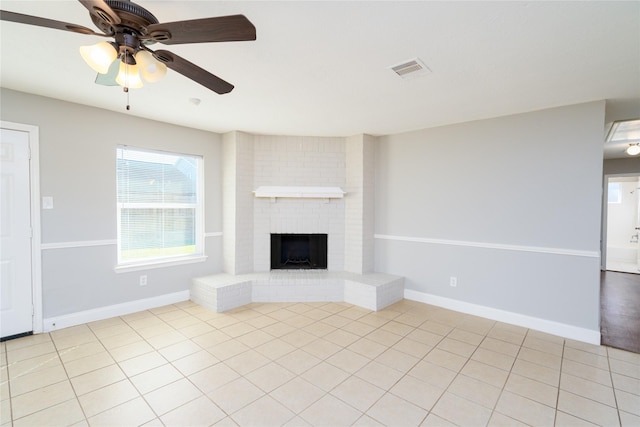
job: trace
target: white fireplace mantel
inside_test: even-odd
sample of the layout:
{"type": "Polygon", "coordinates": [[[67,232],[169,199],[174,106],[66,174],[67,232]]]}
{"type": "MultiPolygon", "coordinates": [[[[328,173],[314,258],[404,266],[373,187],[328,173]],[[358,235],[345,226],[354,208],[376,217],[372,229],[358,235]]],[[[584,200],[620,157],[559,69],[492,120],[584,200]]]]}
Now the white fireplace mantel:
{"type": "Polygon", "coordinates": [[[254,192],[256,198],[269,198],[273,199],[278,198],[318,198],[322,199],[343,198],[346,193],[339,187],[328,187],[306,186],[259,186],[254,192]]]}

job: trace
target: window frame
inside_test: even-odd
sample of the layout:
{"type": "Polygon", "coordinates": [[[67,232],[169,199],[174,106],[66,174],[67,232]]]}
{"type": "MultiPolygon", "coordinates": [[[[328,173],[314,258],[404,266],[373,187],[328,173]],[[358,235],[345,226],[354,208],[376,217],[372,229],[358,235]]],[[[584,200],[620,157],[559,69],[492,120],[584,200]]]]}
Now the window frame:
{"type": "Polygon", "coordinates": [[[130,271],[145,270],[154,267],[162,267],[186,264],[205,261],[207,257],[205,253],[205,227],[204,208],[205,204],[204,177],[204,157],[200,155],[137,147],[118,144],[115,151],[116,155],[116,223],[117,241],[116,264],[114,269],[117,273],[130,271]],[[118,198],[118,162],[121,150],[143,153],[193,158],[196,162],[196,203],[164,203],[160,202],[142,203],[120,202],[118,198]],[[133,207],[144,209],[149,208],[169,209],[176,208],[195,207],[195,228],[194,232],[195,246],[195,253],[180,255],[167,255],[157,256],[135,260],[122,260],[122,215],[122,209],[133,207]]]}
{"type": "Polygon", "coordinates": [[[610,204],[621,204],[622,202],[622,190],[620,182],[610,182],[608,183],[607,194],[607,203],[610,204]],[[616,195],[616,199],[612,201],[612,194],[616,195]],[[617,187],[615,188],[612,187],[617,187]]]}

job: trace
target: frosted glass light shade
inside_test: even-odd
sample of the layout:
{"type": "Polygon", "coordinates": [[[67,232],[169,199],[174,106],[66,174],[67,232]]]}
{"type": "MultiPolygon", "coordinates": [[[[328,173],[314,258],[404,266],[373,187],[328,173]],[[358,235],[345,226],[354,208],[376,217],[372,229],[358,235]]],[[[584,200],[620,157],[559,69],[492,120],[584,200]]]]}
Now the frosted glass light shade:
{"type": "Polygon", "coordinates": [[[121,61],[119,68],[118,76],[116,78],[116,82],[120,85],[124,87],[131,88],[141,88],[143,85],[139,72],[139,67],[135,64],[127,64],[121,61]]]}
{"type": "Polygon", "coordinates": [[[119,66],[121,61],[117,58],[110,66],[108,72],[104,74],[97,73],[95,83],[106,86],[118,86],[116,79],[119,72],[119,66]]]}
{"type": "Polygon", "coordinates": [[[167,69],[165,64],[155,59],[151,53],[141,49],[135,56],[136,62],[138,64],[142,77],[149,82],[156,82],[160,80],[165,76],[167,69]]]}
{"type": "Polygon", "coordinates": [[[635,145],[631,145],[627,148],[626,153],[633,156],[640,154],[640,145],[638,144],[633,144],[635,145]]]}
{"type": "Polygon", "coordinates": [[[103,74],[107,73],[110,65],[117,57],[118,52],[110,42],[103,41],[91,46],[81,46],[79,49],[82,57],[91,68],[99,73],[103,74]]]}

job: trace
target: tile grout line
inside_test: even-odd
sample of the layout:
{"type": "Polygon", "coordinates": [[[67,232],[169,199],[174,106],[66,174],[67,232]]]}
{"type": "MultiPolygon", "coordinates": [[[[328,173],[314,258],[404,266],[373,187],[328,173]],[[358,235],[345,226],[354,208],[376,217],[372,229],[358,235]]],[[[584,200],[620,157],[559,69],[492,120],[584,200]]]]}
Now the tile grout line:
{"type": "MultiPolygon", "coordinates": [[[[228,413],[225,409],[221,407],[214,401],[210,398],[208,394],[199,389],[197,385],[193,383],[191,379],[187,376],[183,374],[183,377],[187,380],[197,389],[202,393],[202,396],[206,397],[210,401],[224,413],[226,417],[227,417],[235,421],[232,415],[254,403],[258,400],[266,396],[270,396],[270,392],[267,392],[261,389],[264,394],[251,401],[246,403],[245,405],[241,407],[236,409],[234,413],[228,413]]],[[[225,360],[220,360],[215,364],[211,366],[214,366],[218,364],[223,364],[234,372],[239,375],[239,378],[244,378],[247,374],[261,368],[257,368],[245,374],[238,372],[234,369],[225,363],[225,360]]],[[[239,355],[244,354],[250,351],[255,351],[255,349],[250,347],[250,348],[236,355],[230,357],[230,358],[235,357],[239,355]]],[[[230,337],[230,339],[224,342],[234,340],[238,338],[252,332],[248,332],[237,337],[230,337]]],[[[188,404],[197,399],[196,398],[179,406],[179,407],[172,409],[172,411],[177,409],[188,404]]],[[[277,363],[276,361],[268,358],[269,363],[277,363]]],[[[273,335],[266,333],[272,337],[272,339],[277,339],[273,335]]],[[[238,323],[243,322],[247,322],[242,320],[238,319],[238,323]]],[[[203,369],[194,373],[200,372],[208,368],[203,368],[203,369]]],[[[193,342],[192,339],[187,337],[187,340],[193,342]]],[[[254,328],[257,330],[261,330],[263,328],[254,328]]],[[[173,366],[173,361],[168,363],[173,366]]],[[[209,352],[207,349],[202,349],[205,351],[209,352]]],[[[294,412],[294,418],[297,416],[294,412]]],[[[221,330],[220,329],[213,327],[217,330],[221,330]]],[[[293,413],[288,407],[287,409],[293,413]]],[[[253,385],[259,388],[261,388],[256,385],[253,385]]],[[[295,377],[290,380],[291,382],[295,377]]],[[[234,379],[230,382],[235,381],[234,379]]],[[[194,343],[195,345],[199,344],[194,343]]],[[[189,356],[184,356],[187,357],[189,356]]],[[[181,359],[176,359],[179,360],[181,359]]]]}
{"type": "MultiPolygon", "coordinates": [[[[326,358],[321,359],[321,363],[326,363],[344,372],[349,375],[344,380],[334,386],[329,390],[322,389],[324,394],[319,398],[307,406],[304,410],[300,411],[300,414],[312,406],[317,402],[328,395],[339,400],[360,413],[356,421],[366,416],[366,412],[354,407],[354,406],[330,392],[334,390],[356,374],[348,372],[337,366],[336,366],[326,360],[339,352],[348,349],[349,346],[363,339],[371,333],[377,330],[390,321],[387,321],[372,331],[362,336],[346,330],[343,327],[353,323],[366,316],[366,314],[355,319],[347,318],[339,314],[347,309],[337,312],[331,315],[339,316],[349,320],[349,323],[335,329],[340,330],[350,334],[353,334],[359,336],[357,340],[345,346],[329,341],[336,345],[338,345],[341,349],[326,358]]],[[[385,395],[384,394],[374,402],[367,410],[374,406],[376,402],[380,400],[385,395]]],[[[301,377],[302,374],[296,374],[296,378],[301,377]]],[[[305,418],[300,415],[296,414],[296,416],[300,416],[303,420],[305,418]]],[[[370,384],[367,380],[361,379],[361,380],[370,384]]],[[[374,359],[369,359],[367,366],[372,360],[374,359]]],[[[312,367],[303,372],[305,372],[314,368],[312,367]]],[[[321,338],[318,337],[314,342],[321,338]]],[[[377,387],[376,385],[372,384],[373,386],[377,387]]],[[[300,350],[304,351],[301,347],[300,350]]]]}
{"type": "MultiPolygon", "coordinates": [[[[87,420],[85,412],[80,404],[76,393],[74,389],[65,366],[60,355],[60,351],[57,346],[53,337],[50,332],[41,335],[47,335],[55,351],[55,355],[43,362],[29,369],[23,373],[16,376],[17,379],[21,377],[53,360],[58,359],[65,373],[65,379],[49,385],[38,387],[42,388],[68,381],[70,386],[73,391],[74,397],[65,401],[54,404],[45,408],[41,408],[37,411],[25,415],[19,418],[13,419],[13,398],[12,401],[12,423],[18,420],[32,415],[36,413],[75,399],[80,407],[85,421],[87,420]]],[[[65,354],[72,350],[78,349],[78,346],[69,348],[61,354],[65,354]]],[[[9,387],[10,385],[10,380],[8,377],[9,387]]],[[[36,390],[33,390],[28,393],[36,390]]]]}
{"type": "MultiPolygon", "coordinates": [[[[288,381],[280,385],[273,390],[267,392],[261,389],[265,394],[252,401],[247,403],[242,407],[237,409],[231,414],[227,414],[229,418],[235,421],[233,415],[252,404],[256,401],[266,396],[274,398],[270,396],[272,392],[296,379],[301,377],[302,373],[298,374],[294,372],[291,373],[295,376],[288,381]]],[[[282,308],[294,314],[286,319],[280,320],[268,315],[271,313],[268,313],[265,315],[277,322],[281,322],[291,326],[285,321],[291,318],[298,316],[306,317],[314,321],[313,322],[305,326],[309,326],[313,324],[321,322],[321,320],[313,319],[303,315],[310,310],[300,313],[296,311],[289,309],[286,305],[282,308]]],[[[317,402],[326,396],[330,394],[330,391],[325,391],[324,389],[320,389],[323,391],[323,395],[317,399],[313,402],[309,403],[310,404],[298,413],[295,412],[289,408],[285,406],[286,409],[293,413],[293,417],[286,422],[288,422],[292,420],[297,417],[301,417],[303,419],[300,414],[317,402]]],[[[294,352],[298,350],[302,351],[308,354],[305,350],[300,347],[295,347],[295,349],[280,357],[283,357],[294,352]]],[[[268,359],[271,361],[268,363],[274,363],[286,369],[287,368],[283,366],[275,360],[268,359]]],[[[315,342],[321,338],[312,334],[314,336],[314,340],[311,342],[315,342]]],[[[246,374],[244,375],[234,370],[234,372],[238,373],[243,379],[246,374]]],[[[339,312],[337,313],[329,313],[329,315],[339,315],[339,312]]],[[[292,331],[283,335],[285,336],[296,331],[292,331]]],[[[270,335],[275,339],[277,338],[267,332],[264,332],[270,335]]],[[[326,361],[326,359],[320,359],[321,363],[326,361]]],[[[339,346],[343,351],[346,347],[339,346]]],[[[306,372],[314,367],[310,367],[310,368],[303,372],[306,372]]],[[[224,360],[220,361],[227,366],[224,360]]],[[[256,328],[256,330],[261,330],[264,328],[256,328]]],[[[296,330],[300,330],[304,328],[296,328],[296,330]]],[[[260,389],[259,385],[253,385],[260,389]]],[[[347,319],[353,322],[353,319],[347,319]]],[[[232,338],[230,339],[237,339],[238,337],[232,338]]],[[[253,371],[260,369],[261,368],[257,368],[253,371]]],[[[278,399],[273,398],[278,402],[278,399]]],[[[340,369],[339,366],[335,368],[340,369]]],[[[347,401],[343,403],[348,404],[347,401]]],[[[304,304],[302,303],[295,303],[298,304],[304,304]]],[[[337,330],[342,328],[336,328],[337,330]]],[[[316,355],[310,355],[314,357],[316,355]]],[[[341,312],[346,310],[341,310],[341,312]]],[[[230,366],[229,368],[233,370],[230,366]]],[[[245,351],[246,352],[252,349],[245,351]]],[[[338,386],[336,385],[334,388],[338,386]]],[[[344,331],[347,332],[349,331],[344,331]]],[[[338,352],[334,353],[335,354],[338,352]]],[[[316,366],[318,365],[313,365],[316,366]]],[[[226,415],[226,411],[225,412],[226,415]]]]}
{"type": "Polygon", "coordinates": [[[556,425],[558,413],[559,409],[558,411],[559,398],[561,390],[561,385],[563,373],[564,356],[566,345],[566,340],[563,340],[563,342],[560,363],[560,370],[558,378],[557,391],[555,404],[554,419],[554,425],[556,425]]]}
{"type": "MultiPolygon", "coordinates": [[[[616,389],[613,382],[613,374],[615,373],[611,369],[609,353],[608,350],[612,347],[601,346],[606,349],[607,355],[605,356],[601,356],[597,354],[575,348],[574,350],[600,357],[606,358],[607,362],[607,372],[609,373],[609,377],[611,381],[611,388],[614,395],[614,400],[616,403],[616,408],[608,404],[590,397],[582,395],[572,391],[568,390],[564,390],[565,392],[579,397],[585,399],[590,400],[596,403],[615,409],[619,411],[617,407],[617,399],[615,395],[615,391],[616,389]]],[[[579,361],[571,360],[575,363],[581,364],[589,368],[594,369],[605,371],[605,370],[593,365],[579,361]]],[[[601,384],[596,381],[589,379],[590,378],[576,377],[588,382],[599,386],[608,387],[607,385],[601,384]]],[[[575,376],[571,374],[567,374],[567,375],[575,376]]]]}
{"type": "MultiPolygon", "coordinates": [[[[89,418],[84,407],[81,403],[75,386],[74,386],[66,366],[65,362],[63,361],[54,338],[50,332],[49,334],[58,353],[58,356],[65,372],[70,385],[73,391],[76,400],[84,417],[84,420],[88,423],[89,418]]],[[[87,328],[100,344],[104,351],[108,352],[104,345],[100,339],[95,333],[95,331],[91,328],[89,324],[85,324],[87,328]]],[[[92,370],[88,372],[93,372],[92,370]]],[[[79,346],[74,347],[78,348],[79,346]]]]}
{"type": "MultiPolygon", "coordinates": [[[[155,347],[147,341],[147,338],[141,336],[136,329],[136,331],[142,338],[153,350],[156,353],[165,360],[167,364],[171,365],[175,369],[182,375],[182,378],[164,385],[145,394],[149,394],[169,385],[174,384],[182,379],[186,380],[204,396],[211,400],[208,396],[197,387],[184,373],[174,366],[172,361],[170,361],[155,347]]],[[[142,392],[135,385],[131,380],[131,378],[125,371],[125,374],[132,385],[138,392],[147,405],[151,410],[159,421],[162,423],[161,417],[177,409],[186,405],[199,398],[200,396],[183,403],[175,408],[173,408],[165,413],[159,414],[153,407],[142,392]]],[[[192,340],[182,334],[175,328],[151,310],[147,310],[154,316],[175,331],[179,333],[188,340],[192,340]]],[[[176,310],[182,310],[182,308],[178,307],[174,304],[170,305],[177,308],[176,310]]],[[[138,375],[149,371],[158,367],[138,373],[138,375]]],[[[217,405],[215,405],[219,408],[226,414],[224,410],[217,405]]],[[[174,310],[170,310],[163,313],[169,312],[174,310]]]]}
{"type": "MultiPolygon", "coordinates": [[[[501,412],[497,411],[497,407],[506,389],[506,386],[512,374],[513,368],[517,360],[524,343],[529,332],[529,329],[526,329],[526,331],[520,342],[518,346],[518,350],[513,357],[513,362],[512,362],[506,377],[502,386],[500,389],[500,392],[492,409],[491,418],[490,416],[489,422],[493,418],[493,414],[497,413],[514,420],[519,422],[523,422],[516,419],[509,415],[503,414],[501,412]]],[[[489,331],[485,336],[481,344],[485,341],[491,331],[489,331]]],[[[513,343],[506,341],[499,340],[498,338],[494,338],[494,339],[511,344],[513,343]]],[[[479,343],[478,348],[481,347],[479,343]]]]}
{"type": "MultiPolygon", "coordinates": [[[[340,400],[351,407],[361,412],[361,414],[356,421],[356,422],[366,416],[368,417],[367,412],[372,408],[382,399],[383,399],[386,394],[391,394],[399,398],[401,397],[397,396],[390,391],[391,388],[400,382],[403,378],[407,376],[410,369],[400,377],[394,384],[390,386],[385,390],[383,390],[383,394],[377,399],[365,410],[361,410],[355,407],[348,402],[345,401],[339,397],[334,395],[329,390],[327,393],[340,400]]],[[[333,387],[332,390],[336,389],[338,387],[352,377],[371,362],[375,361],[375,359],[369,359],[368,363],[357,371],[352,374],[350,373],[349,377],[345,378],[342,382],[333,387]]],[[[372,331],[361,337],[352,344],[361,340],[365,338],[372,333],[379,330],[384,326],[394,320],[392,318],[372,331]]],[[[365,379],[358,377],[361,380],[375,387],[382,389],[382,388],[376,385],[371,383],[365,379]]],[[[424,356],[412,365],[412,369],[416,365],[426,357],[426,353],[424,356]]],[[[427,413],[421,422],[423,422],[429,414],[431,410],[427,410],[427,413]]],[[[418,329],[418,327],[414,327],[410,325],[406,325],[413,327],[413,330],[418,329]]],[[[418,407],[420,407],[411,402],[407,401],[409,403],[418,407]]],[[[388,347],[388,345],[386,351],[394,346],[388,347]]],[[[354,322],[359,320],[357,318],[354,322]]],[[[393,333],[385,330],[386,332],[393,333]]],[[[348,349],[345,346],[344,349],[348,349]]],[[[407,336],[402,336],[403,338],[407,336]]],[[[390,369],[394,368],[389,367],[390,369]]],[[[425,320],[425,322],[427,321],[429,320],[425,320]]],[[[423,321],[421,325],[424,323],[423,321]]],[[[400,323],[402,322],[397,322],[400,323]]],[[[405,400],[407,399],[402,399],[405,400]]]]}
{"type": "MultiPolygon", "coordinates": [[[[449,388],[453,383],[460,373],[460,372],[468,362],[473,354],[474,353],[471,354],[467,360],[460,369],[459,371],[456,371],[455,375],[445,388],[438,398],[439,399],[436,399],[434,403],[429,410],[427,416],[426,415],[425,420],[428,415],[433,413],[433,410],[438,404],[444,395],[448,392],[449,388]]],[[[451,328],[451,329],[446,335],[442,336],[442,337],[433,347],[421,360],[424,360],[427,356],[429,354],[435,349],[436,349],[438,345],[444,341],[444,339],[448,337],[451,333],[451,332],[455,330],[455,326],[451,328]]],[[[456,424],[451,420],[449,420],[443,417],[440,418],[442,418],[452,423],[452,424],[456,424]]],[[[440,417],[440,416],[436,414],[433,415],[436,416],[440,417]]],[[[426,361],[426,363],[431,363],[427,361],[426,361]]],[[[445,326],[449,326],[451,325],[447,325],[445,326]]],[[[475,349],[474,352],[475,354],[475,349]]]]}
{"type": "Polygon", "coordinates": [[[13,401],[11,393],[11,386],[9,373],[9,369],[10,363],[9,365],[8,349],[6,343],[3,343],[3,350],[5,357],[6,364],[3,368],[7,370],[7,387],[9,395],[8,397],[9,401],[9,411],[10,413],[9,420],[12,426],[14,421],[13,412],[14,412],[13,407],[13,401]]]}
{"type": "MultiPolygon", "coordinates": [[[[80,406],[82,410],[85,415],[85,420],[88,422],[90,418],[97,416],[112,409],[116,407],[130,402],[138,398],[142,398],[156,416],[156,418],[159,418],[153,409],[148,403],[142,394],[138,389],[132,382],[128,374],[124,371],[120,365],[120,362],[115,359],[108,348],[104,344],[101,338],[97,336],[96,331],[92,328],[90,324],[86,324],[89,329],[96,338],[104,350],[114,362],[112,365],[107,365],[110,366],[115,365],[124,374],[125,378],[137,392],[138,396],[120,403],[113,407],[105,409],[91,416],[92,417],[87,417],[84,407],[81,404],[80,406]]],[[[140,338],[140,340],[148,343],[145,338],[140,335],[122,316],[116,317],[121,320],[125,324],[140,338]]],[[[104,385],[84,394],[89,394],[106,388],[123,381],[125,381],[121,380],[110,384],[104,385]]],[[[84,373],[79,376],[98,371],[106,367],[102,367],[84,373]]],[[[141,312],[150,312],[151,314],[155,314],[148,310],[144,310],[141,312]]],[[[157,350],[151,346],[156,353],[157,350]]],[[[120,334],[116,334],[112,336],[116,336],[120,334]]],[[[132,358],[138,357],[137,355],[132,358]]],[[[105,338],[110,338],[110,336],[105,338]]],[[[75,393],[75,386],[74,391],[75,393]]]]}
{"type": "MultiPolygon", "coordinates": [[[[360,413],[359,417],[356,420],[356,422],[364,417],[368,417],[367,412],[388,393],[390,393],[389,389],[393,387],[393,385],[387,388],[387,390],[383,390],[384,393],[377,399],[365,410],[361,410],[355,407],[350,403],[345,401],[339,397],[331,393],[331,392],[351,378],[355,376],[355,374],[375,360],[370,358],[366,356],[362,356],[368,358],[368,363],[364,366],[353,373],[345,371],[348,375],[344,380],[334,386],[332,389],[325,392],[324,396],[329,395],[339,400],[350,407],[354,409],[360,413]]],[[[363,335],[354,334],[358,336],[358,339],[345,347],[339,346],[343,349],[339,351],[348,350],[348,347],[365,338],[374,332],[380,330],[386,325],[390,323],[394,319],[386,319],[388,320],[378,326],[373,330],[363,335]]],[[[350,322],[337,329],[342,330],[345,332],[353,334],[353,332],[348,331],[344,329],[344,327],[358,321],[371,313],[367,313],[354,319],[350,319],[349,318],[350,322]]],[[[377,388],[381,388],[375,384],[371,384],[368,380],[357,377],[361,380],[377,388]]],[[[332,364],[324,359],[325,362],[338,369],[342,370],[341,368],[332,364]]],[[[394,385],[402,379],[406,374],[405,374],[399,378],[394,385]]],[[[397,335],[392,332],[384,330],[392,334],[397,335]]],[[[385,346],[387,350],[392,347],[385,346]]],[[[364,323],[372,327],[374,326],[367,323],[364,323]]],[[[314,404],[310,404],[309,407],[313,405],[314,404]]],[[[340,315],[337,312],[336,315],[340,315]]],[[[376,343],[378,341],[372,341],[376,343]]],[[[338,353],[337,351],[334,355],[338,353]]]]}
{"type": "MultiPolygon", "coordinates": [[[[391,392],[391,388],[398,384],[402,379],[409,375],[409,371],[419,363],[424,360],[424,359],[432,350],[436,348],[434,345],[425,355],[420,358],[413,364],[411,368],[406,371],[403,375],[399,377],[397,381],[392,385],[383,390],[384,393],[369,406],[366,411],[361,411],[362,415],[358,419],[358,420],[366,416],[368,417],[367,412],[376,405],[379,401],[383,399],[385,395],[390,394],[407,402],[408,403],[413,405],[421,409],[421,407],[398,396],[397,396],[391,392]]],[[[359,339],[363,339],[367,336],[376,331],[381,329],[383,327],[388,324],[396,318],[390,319],[386,322],[382,324],[373,331],[372,331],[359,339]]],[[[418,325],[418,326],[409,325],[409,324],[398,321],[396,322],[413,328],[411,332],[415,331],[420,326],[429,321],[429,318],[418,325]]],[[[426,409],[426,414],[421,420],[421,424],[424,422],[431,412],[431,410],[435,404],[429,409],[426,409]]],[[[387,347],[386,351],[394,346],[396,344],[387,347]]],[[[372,384],[365,379],[359,378],[362,380],[370,384],[372,384]]],[[[406,337],[406,336],[402,336],[398,342],[402,339],[406,337]]],[[[439,343],[444,339],[444,335],[439,342],[439,343]]],[[[403,316],[401,314],[395,317],[403,316]]],[[[371,385],[378,387],[377,385],[373,384],[371,385]]],[[[343,382],[348,379],[350,378],[346,378],[343,382]]],[[[372,358],[371,361],[375,361],[372,358]]],[[[351,375],[352,377],[355,373],[351,375]]],[[[388,331],[386,332],[393,333],[388,331]]]]}
{"type": "Polygon", "coordinates": [[[606,348],[607,360],[607,364],[610,378],[613,392],[614,401],[616,405],[616,411],[618,418],[618,422],[621,427],[622,425],[622,418],[620,414],[620,409],[618,403],[618,399],[615,386],[613,379],[613,374],[612,374],[610,358],[609,352],[609,348],[604,347],[606,348]]]}

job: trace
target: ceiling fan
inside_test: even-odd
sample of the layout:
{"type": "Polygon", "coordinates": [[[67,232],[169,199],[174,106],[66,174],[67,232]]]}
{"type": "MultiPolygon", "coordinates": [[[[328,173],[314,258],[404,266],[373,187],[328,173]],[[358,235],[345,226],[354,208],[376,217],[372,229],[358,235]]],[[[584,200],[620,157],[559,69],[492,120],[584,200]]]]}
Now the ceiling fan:
{"type": "Polygon", "coordinates": [[[234,89],[233,85],[179,56],[166,50],[151,50],[148,46],[158,42],[166,45],[196,43],[256,40],[256,28],[244,15],[235,15],[161,23],[146,9],[129,0],[79,0],[82,5],[88,9],[92,20],[100,32],[95,31],[83,26],[9,11],[0,10],[0,20],[26,24],[89,35],[113,38],[113,41],[104,41],[92,46],[84,46],[80,48],[81,55],[91,67],[109,79],[114,79],[128,91],[129,87],[133,88],[141,86],[140,73],[145,80],[152,82],[164,77],[167,67],[219,94],[227,93],[234,89]]]}

